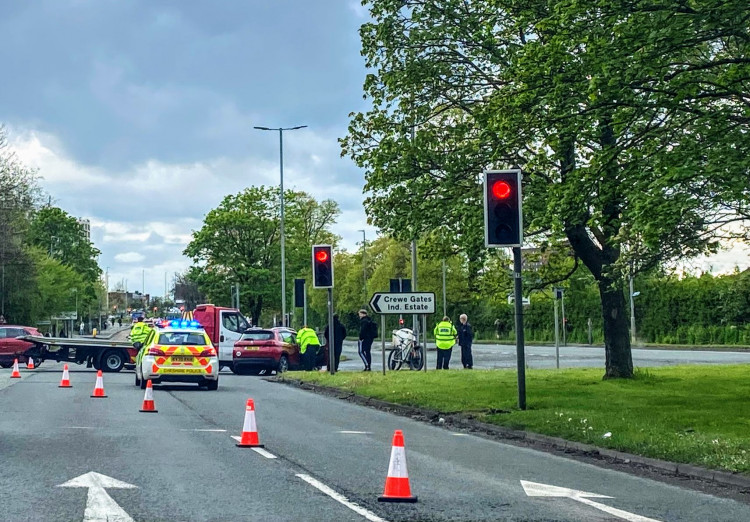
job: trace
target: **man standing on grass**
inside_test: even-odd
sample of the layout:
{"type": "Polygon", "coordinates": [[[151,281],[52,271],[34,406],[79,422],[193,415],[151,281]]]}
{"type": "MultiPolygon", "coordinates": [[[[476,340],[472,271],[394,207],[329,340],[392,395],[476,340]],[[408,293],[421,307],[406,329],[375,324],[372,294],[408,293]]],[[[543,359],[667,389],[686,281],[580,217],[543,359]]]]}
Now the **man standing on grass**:
{"type": "Polygon", "coordinates": [[[468,318],[466,314],[460,314],[460,323],[457,329],[458,343],[461,349],[461,359],[464,369],[473,369],[473,360],[471,348],[472,348],[473,336],[473,331],[471,326],[468,322],[468,318]]]}
{"type": "Polygon", "coordinates": [[[452,348],[456,341],[457,332],[447,316],[444,316],[442,321],[437,324],[434,329],[434,333],[437,350],[437,369],[449,369],[449,363],[452,352],[452,348]]]}

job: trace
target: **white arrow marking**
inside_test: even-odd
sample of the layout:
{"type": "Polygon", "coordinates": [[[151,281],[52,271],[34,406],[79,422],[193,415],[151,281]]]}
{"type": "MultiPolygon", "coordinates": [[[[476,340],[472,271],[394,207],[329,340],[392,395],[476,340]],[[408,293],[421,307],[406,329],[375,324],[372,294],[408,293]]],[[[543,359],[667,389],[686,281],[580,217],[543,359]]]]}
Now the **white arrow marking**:
{"type": "Polygon", "coordinates": [[[88,488],[87,502],[83,522],[133,522],[133,519],[106,493],[105,488],[126,489],[133,489],[138,487],[95,472],[88,472],[57,486],[57,487],[80,488],[88,488]]]}
{"type": "Polygon", "coordinates": [[[570,498],[576,501],[630,522],[661,522],[655,519],[649,518],[634,514],[590,500],[590,498],[614,498],[609,496],[544,484],[525,481],[521,480],[521,483],[527,495],[527,496],[546,497],[563,497],[570,498]]]}

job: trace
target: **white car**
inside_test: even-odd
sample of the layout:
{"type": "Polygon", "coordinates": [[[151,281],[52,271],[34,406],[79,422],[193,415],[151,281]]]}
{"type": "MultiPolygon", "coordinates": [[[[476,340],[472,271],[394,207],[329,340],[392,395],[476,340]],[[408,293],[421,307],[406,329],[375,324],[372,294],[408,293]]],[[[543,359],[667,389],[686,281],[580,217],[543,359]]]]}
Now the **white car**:
{"type": "Polygon", "coordinates": [[[219,379],[219,362],[217,352],[203,328],[195,321],[172,321],[167,327],[157,329],[145,346],[141,346],[136,359],[135,374],[135,384],[145,389],[147,380],[151,380],[153,385],[168,382],[179,382],[196,383],[200,386],[204,386],[209,390],[217,390],[219,379]]]}

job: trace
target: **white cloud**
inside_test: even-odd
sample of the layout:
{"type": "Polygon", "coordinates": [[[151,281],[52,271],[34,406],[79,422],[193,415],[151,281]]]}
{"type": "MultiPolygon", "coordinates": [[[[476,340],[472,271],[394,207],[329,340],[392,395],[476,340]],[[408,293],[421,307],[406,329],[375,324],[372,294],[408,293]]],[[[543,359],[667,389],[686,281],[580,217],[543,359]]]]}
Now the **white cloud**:
{"type": "Polygon", "coordinates": [[[115,260],[122,263],[138,263],[144,260],[145,256],[139,253],[135,252],[128,252],[124,253],[121,253],[114,256],[115,260]]]}

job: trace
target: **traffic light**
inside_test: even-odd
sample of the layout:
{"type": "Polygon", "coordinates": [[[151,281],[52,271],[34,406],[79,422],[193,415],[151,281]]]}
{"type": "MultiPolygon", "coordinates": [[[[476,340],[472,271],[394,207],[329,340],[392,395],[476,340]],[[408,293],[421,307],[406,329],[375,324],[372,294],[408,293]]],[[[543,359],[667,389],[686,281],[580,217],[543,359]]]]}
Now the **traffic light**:
{"type": "Polygon", "coordinates": [[[313,288],[333,288],[334,285],[332,257],[332,245],[313,245],[312,250],[313,280],[313,288]]]}
{"type": "Polygon", "coordinates": [[[502,171],[484,171],[484,206],[485,228],[485,247],[520,247],[522,243],[522,232],[523,224],[522,215],[521,170],[514,169],[502,171]]]}

